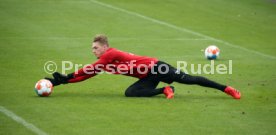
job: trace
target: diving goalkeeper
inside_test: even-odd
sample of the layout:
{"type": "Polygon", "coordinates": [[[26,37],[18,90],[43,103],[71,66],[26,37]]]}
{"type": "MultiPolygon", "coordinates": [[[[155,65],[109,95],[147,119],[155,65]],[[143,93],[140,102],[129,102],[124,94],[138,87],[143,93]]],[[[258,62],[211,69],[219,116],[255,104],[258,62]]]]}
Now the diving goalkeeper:
{"type": "Polygon", "coordinates": [[[223,92],[231,96],[235,99],[240,99],[241,93],[237,90],[230,86],[223,85],[200,76],[193,76],[185,73],[179,70],[165,62],[161,61],[156,58],[135,55],[135,54],[124,52],[117,49],[109,47],[108,38],[104,35],[95,35],[92,45],[92,51],[94,55],[99,59],[92,64],[86,66],[74,72],[67,75],[61,74],[57,72],[53,73],[53,78],[44,78],[49,80],[55,86],[62,84],[73,83],[80,82],[90,78],[99,74],[104,71],[114,74],[120,74],[133,77],[138,78],[138,81],[129,86],[125,91],[125,97],[150,97],[161,94],[165,95],[168,100],[174,98],[174,87],[170,85],[174,82],[191,85],[194,84],[202,86],[207,87],[213,88],[223,92]],[[169,84],[168,86],[161,88],[157,88],[159,82],[163,82],[169,84]]]}

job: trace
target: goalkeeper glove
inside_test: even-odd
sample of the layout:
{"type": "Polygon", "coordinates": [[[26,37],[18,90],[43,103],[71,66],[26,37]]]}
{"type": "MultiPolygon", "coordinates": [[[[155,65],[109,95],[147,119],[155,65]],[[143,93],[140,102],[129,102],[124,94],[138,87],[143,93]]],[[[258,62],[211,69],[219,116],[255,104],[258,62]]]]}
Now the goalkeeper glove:
{"type": "Polygon", "coordinates": [[[50,78],[46,77],[44,78],[48,80],[54,85],[52,86],[56,86],[62,84],[67,84],[70,79],[74,78],[73,73],[66,75],[62,74],[58,72],[56,72],[52,74],[54,78],[50,78]]]}

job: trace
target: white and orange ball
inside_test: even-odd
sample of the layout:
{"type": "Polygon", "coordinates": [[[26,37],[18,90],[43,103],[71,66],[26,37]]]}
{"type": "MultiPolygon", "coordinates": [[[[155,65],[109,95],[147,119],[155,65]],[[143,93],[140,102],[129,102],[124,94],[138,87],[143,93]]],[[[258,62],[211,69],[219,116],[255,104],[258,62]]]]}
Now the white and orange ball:
{"type": "Polygon", "coordinates": [[[208,60],[212,60],[217,59],[220,53],[220,49],[216,46],[215,45],[212,45],[208,46],[205,50],[205,56],[208,60]]]}
{"type": "Polygon", "coordinates": [[[49,80],[43,79],[39,80],[35,85],[35,92],[36,92],[38,96],[45,97],[49,96],[52,92],[53,88],[53,85],[52,84],[49,80]]]}

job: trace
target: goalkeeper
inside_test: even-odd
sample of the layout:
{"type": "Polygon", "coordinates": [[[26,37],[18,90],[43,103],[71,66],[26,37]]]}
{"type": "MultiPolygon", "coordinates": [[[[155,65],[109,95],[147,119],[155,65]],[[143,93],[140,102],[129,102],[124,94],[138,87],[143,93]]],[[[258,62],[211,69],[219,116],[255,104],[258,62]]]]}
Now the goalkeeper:
{"type": "Polygon", "coordinates": [[[92,64],[84,67],[73,73],[67,75],[61,74],[57,72],[53,73],[53,78],[44,78],[51,81],[51,83],[55,86],[62,84],[73,83],[80,82],[90,78],[104,71],[114,74],[120,74],[133,77],[138,78],[138,80],[127,88],[125,92],[125,97],[151,97],[160,94],[164,94],[167,99],[173,99],[175,90],[173,86],[169,85],[165,87],[161,88],[157,88],[159,82],[163,82],[169,84],[175,82],[192,85],[194,84],[202,86],[216,89],[225,93],[231,96],[235,99],[240,99],[241,95],[239,91],[230,86],[223,85],[200,76],[193,76],[185,73],[173,67],[165,62],[161,61],[156,58],[141,56],[136,55],[118,50],[109,46],[108,39],[105,35],[98,35],[94,37],[92,45],[92,51],[94,55],[99,59],[92,64]]]}

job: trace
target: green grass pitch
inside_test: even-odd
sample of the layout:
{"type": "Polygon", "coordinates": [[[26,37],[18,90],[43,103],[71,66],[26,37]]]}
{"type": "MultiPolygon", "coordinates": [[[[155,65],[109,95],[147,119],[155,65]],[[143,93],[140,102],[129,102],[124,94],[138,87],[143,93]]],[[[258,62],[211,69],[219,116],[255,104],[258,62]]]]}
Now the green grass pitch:
{"type": "MultiPolygon", "coordinates": [[[[7,135],[28,135],[36,133],[3,113],[3,108],[7,109],[47,134],[51,135],[86,134],[105,135],[109,134],[128,135],[146,135],[152,134],[165,135],[202,134],[233,135],[247,135],[276,134],[276,71],[276,4],[275,0],[166,0],[162,1],[152,0],[101,0],[97,2],[90,0],[0,0],[0,69],[1,73],[0,102],[0,134],[7,135]],[[57,70],[61,72],[62,60],[71,61],[77,64],[88,64],[96,60],[91,53],[91,42],[93,35],[103,33],[110,37],[111,46],[126,51],[141,55],[154,56],[175,66],[177,61],[185,61],[191,64],[205,64],[211,62],[204,58],[202,50],[209,45],[216,44],[221,50],[220,58],[214,64],[227,64],[229,60],[233,60],[233,74],[218,75],[202,74],[201,75],[222,83],[230,85],[240,90],[242,94],[242,100],[234,100],[225,94],[212,89],[196,86],[185,85],[174,83],[176,94],[174,100],[166,100],[163,95],[150,98],[124,98],[124,90],[138,79],[116,75],[99,75],[84,82],[56,87],[50,97],[42,98],[37,96],[34,91],[34,85],[39,79],[50,75],[44,72],[44,62],[53,61],[59,66],[57,70]]],[[[166,86],[162,82],[159,87],[166,86]]]]}

